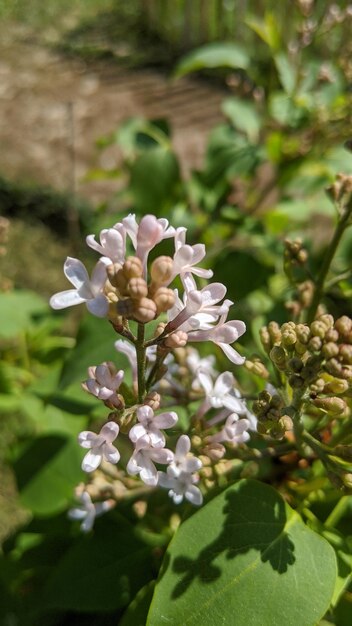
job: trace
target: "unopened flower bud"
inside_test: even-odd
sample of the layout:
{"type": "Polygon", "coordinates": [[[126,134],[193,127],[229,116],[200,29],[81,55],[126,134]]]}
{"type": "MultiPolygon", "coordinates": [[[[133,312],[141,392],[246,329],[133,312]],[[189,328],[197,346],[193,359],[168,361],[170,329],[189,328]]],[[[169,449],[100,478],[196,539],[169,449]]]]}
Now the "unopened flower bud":
{"type": "Polygon", "coordinates": [[[331,415],[336,416],[340,415],[345,412],[346,407],[346,403],[342,398],[336,397],[330,397],[326,398],[317,398],[312,401],[313,405],[323,410],[327,413],[331,415]]]}
{"type": "Polygon", "coordinates": [[[336,320],[335,325],[335,329],[343,336],[348,335],[352,330],[352,320],[347,316],[343,316],[336,320]]]}
{"type": "Polygon", "coordinates": [[[119,269],[121,270],[118,270],[114,277],[113,282],[111,279],[110,281],[118,290],[119,294],[122,296],[126,296],[128,295],[127,284],[127,280],[124,274],[123,269],[119,269]]]}
{"type": "Polygon", "coordinates": [[[210,443],[209,445],[205,446],[203,450],[205,455],[214,461],[218,461],[222,459],[226,451],[224,446],[220,443],[213,442],[215,443],[210,443]]]}
{"type": "Polygon", "coordinates": [[[322,346],[322,342],[321,338],[317,336],[314,336],[309,340],[308,345],[309,350],[313,352],[317,352],[321,350],[322,346]]]}
{"type": "Polygon", "coordinates": [[[304,379],[298,374],[294,374],[289,377],[288,381],[291,387],[294,389],[302,388],[304,385],[304,379]]]}
{"type": "Polygon", "coordinates": [[[338,342],[339,338],[339,334],[337,330],[333,328],[331,328],[326,332],[325,339],[326,342],[338,342]]]}
{"type": "Polygon", "coordinates": [[[309,326],[304,324],[297,324],[295,328],[296,335],[298,340],[303,344],[307,344],[309,340],[311,334],[309,326]]]}
{"type": "Polygon", "coordinates": [[[117,313],[123,317],[129,318],[133,316],[134,310],[134,304],[132,300],[133,299],[127,298],[125,299],[121,299],[117,302],[116,307],[117,313]]]}
{"type": "Polygon", "coordinates": [[[311,327],[310,326],[311,330],[313,336],[319,337],[320,339],[324,339],[327,329],[324,323],[323,323],[319,320],[315,320],[317,321],[312,322],[311,327]]]}
{"type": "Polygon", "coordinates": [[[281,342],[281,333],[279,325],[274,321],[271,321],[268,325],[268,330],[269,334],[272,344],[276,344],[281,342]]]}
{"type": "Polygon", "coordinates": [[[146,297],[148,294],[148,287],[146,282],[143,278],[139,277],[134,277],[128,280],[127,289],[132,299],[139,300],[146,297]]]}
{"type": "Polygon", "coordinates": [[[259,334],[262,345],[266,352],[270,352],[271,347],[271,341],[267,326],[263,326],[259,331],[259,334]]]}
{"type": "Polygon", "coordinates": [[[298,357],[293,357],[288,361],[288,365],[289,369],[293,371],[294,373],[298,373],[302,370],[303,366],[303,360],[298,357]]]}
{"type": "Polygon", "coordinates": [[[286,355],[287,357],[285,350],[280,346],[275,346],[271,349],[270,353],[270,357],[273,362],[278,369],[282,370],[286,369],[287,365],[286,360],[286,355]]]}
{"type": "Polygon", "coordinates": [[[154,411],[158,410],[160,406],[161,400],[161,398],[159,394],[155,391],[150,391],[145,398],[143,404],[150,406],[153,410],[154,411]]]}
{"type": "Polygon", "coordinates": [[[153,295],[153,299],[156,305],[158,314],[168,311],[174,305],[175,301],[175,295],[173,290],[162,286],[157,289],[153,295]]]}
{"type": "Polygon", "coordinates": [[[352,487],[352,473],[348,473],[344,474],[342,479],[345,487],[349,489],[351,489],[352,487]]]}
{"type": "Polygon", "coordinates": [[[324,324],[327,330],[333,328],[334,324],[334,319],[332,315],[328,314],[324,314],[320,316],[318,321],[319,321],[324,324]]]}
{"type": "Polygon", "coordinates": [[[252,361],[247,359],[244,364],[247,370],[260,377],[266,380],[267,379],[269,378],[269,373],[267,369],[263,363],[259,360],[254,360],[252,361]]]}
{"type": "Polygon", "coordinates": [[[292,329],[286,328],[288,329],[283,330],[282,333],[282,345],[285,347],[289,348],[293,346],[294,346],[295,342],[296,342],[297,338],[295,331],[292,329]]]}
{"type": "Polygon", "coordinates": [[[134,317],[138,322],[145,323],[149,322],[155,318],[157,311],[156,306],[153,300],[148,298],[144,297],[137,302],[135,302],[135,306],[133,314],[134,317]]]}
{"type": "Polygon", "coordinates": [[[321,393],[325,390],[325,382],[323,378],[317,378],[310,386],[311,391],[316,394],[321,393]]]}
{"type": "Polygon", "coordinates": [[[301,372],[301,375],[307,383],[309,383],[315,380],[321,370],[321,358],[317,355],[313,355],[307,360],[301,372]]]}
{"type": "Polygon", "coordinates": [[[115,283],[115,279],[116,275],[121,268],[123,266],[119,265],[121,264],[115,263],[110,265],[106,267],[107,275],[111,284],[111,285],[116,286],[115,283]]]}
{"type": "Polygon", "coordinates": [[[303,356],[307,351],[307,345],[300,342],[301,341],[296,341],[295,345],[294,346],[295,351],[298,355],[303,356]]]}
{"type": "Polygon", "coordinates": [[[352,345],[346,344],[342,344],[339,348],[339,353],[344,363],[352,364],[352,345]]]}
{"type": "Polygon", "coordinates": [[[324,387],[324,393],[328,393],[339,394],[345,393],[349,388],[349,384],[348,384],[347,380],[335,378],[328,382],[324,387]]]}
{"type": "Polygon", "coordinates": [[[130,256],[126,260],[123,266],[123,274],[127,280],[134,278],[142,277],[143,273],[143,266],[141,261],[138,257],[130,256]]]}
{"type": "Polygon", "coordinates": [[[168,285],[172,277],[173,271],[173,259],[168,256],[160,256],[154,260],[151,266],[150,273],[153,282],[157,283],[159,285],[168,285]]]}
{"type": "Polygon", "coordinates": [[[322,352],[324,356],[328,359],[337,356],[339,353],[339,348],[337,344],[333,342],[329,341],[329,342],[324,344],[322,348],[322,352]]]}
{"type": "Polygon", "coordinates": [[[165,346],[172,349],[174,348],[183,347],[187,344],[188,336],[186,332],[179,330],[170,334],[165,340],[165,346]]]}
{"type": "Polygon", "coordinates": [[[293,423],[292,419],[289,415],[285,414],[280,418],[279,423],[285,430],[286,432],[288,431],[292,431],[293,429],[293,423]]]}

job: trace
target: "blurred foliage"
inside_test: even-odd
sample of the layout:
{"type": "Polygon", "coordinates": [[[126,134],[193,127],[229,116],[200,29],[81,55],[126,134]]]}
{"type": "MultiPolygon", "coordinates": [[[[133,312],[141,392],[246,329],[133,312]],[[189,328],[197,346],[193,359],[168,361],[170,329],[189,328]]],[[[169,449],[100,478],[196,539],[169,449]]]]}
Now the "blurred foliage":
{"type": "MultiPolygon", "coordinates": [[[[210,43],[183,57],[175,71],[176,76],[202,71],[226,83],[229,93],[223,103],[224,123],[212,131],[202,167],[185,178],[172,145],[172,134],[167,120],[131,119],[98,143],[101,150],[115,142],[123,154],[122,166],[112,172],[94,171],[91,176],[123,178],[124,184],[114,198],[95,212],[93,225],[84,208],[80,213],[83,230],[99,231],[130,210],[142,215],[149,212],[168,218],[174,226],[187,226],[190,240],[205,242],[216,280],[226,283],[229,297],[235,301],[234,315],[248,323],[243,349],[247,356],[263,353],[258,337],[259,328],[274,318],[279,324],[291,318],[285,304],[294,297],[295,284],[282,269],[283,239],[301,236],[308,251],[313,274],[321,266],[332,232],[336,211],[324,192],[338,171],[352,173],[352,155],[343,146],[350,132],[352,66],[348,33],[352,20],[343,3],[317,2],[315,8],[304,10],[304,3],[289,3],[289,16],[282,3],[258,4],[258,12],[251,2],[236,43],[210,43]]],[[[62,330],[62,315],[50,313],[47,303],[35,291],[46,294],[59,288],[49,270],[51,241],[47,231],[42,229],[38,268],[32,273],[25,255],[21,276],[12,273],[5,256],[1,261],[1,275],[12,279],[18,288],[0,293],[0,430],[13,432],[2,455],[15,472],[21,505],[27,511],[28,521],[4,541],[0,563],[1,621],[26,626],[84,624],[142,624],[151,599],[151,580],[156,580],[164,553],[175,526],[175,513],[162,494],[152,493],[142,497],[147,513],[139,517],[134,495],[97,522],[94,534],[82,538],[66,517],[75,484],[84,478],[79,463],[81,456],[75,442],[78,432],[102,418],[101,409],[78,388],[88,365],[109,359],[119,360],[113,348],[114,333],[95,318],[78,319],[74,314],[62,330]],[[69,351],[77,340],[77,350],[69,351]]],[[[309,528],[325,539],[315,537],[314,562],[319,563],[320,549],[330,564],[325,586],[330,588],[333,568],[331,546],[337,556],[338,572],[333,603],[323,623],[349,626],[351,606],[350,522],[352,506],[324,476],[319,459],[309,467],[299,466],[295,457],[277,459],[261,458],[255,467],[256,476],[276,487],[302,516],[309,528]]],[[[45,191],[19,189],[1,180],[0,197],[4,213],[43,221],[46,226],[67,235],[67,197],[52,196],[45,191]]],[[[324,301],[335,316],[351,313],[351,234],[348,230],[334,261],[324,301]]],[[[72,3],[0,3],[0,15],[28,19],[57,19],[72,3]]],[[[171,558],[180,558],[184,577],[191,571],[191,562],[182,556],[187,552],[186,524],[208,534],[208,507],[195,514],[181,528],[180,538],[167,549],[164,564],[171,558]]],[[[149,625],[159,626],[154,612],[168,610],[170,589],[175,582],[169,572],[158,582],[149,625]]],[[[248,383],[248,372],[240,367],[235,373],[250,398],[263,388],[263,381],[254,377],[248,383]]],[[[285,515],[297,521],[292,538],[298,551],[303,551],[301,518],[288,506],[285,515]]],[[[257,502],[274,497],[280,510],[284,506],[281,497],[266,485],[255,488],[257,502]]],[[[31,224],[14,241],[9,256],[21,251],[21,238],[31,240],[31,224]]],[[[88,33],[99,33],[99,21],[80,25],[83,43],[88,33]]],[[[248,463],[234,470],[233,479],[250,476],[253,466],[248,463]]],[[[221,529],[229,523],[222,507],[213,500],[221,529]]],[[[222,534],[213,540],[219,552],[228,546],[222,534]]],[[[324,589],[319,600],[320,612],[327,608],[326,598],[331,591],[324,589]]],[[[225,558],[222,567],[234,577],[233,561],[225,558]]],[[[290,584],[285,596],[275,598],[284,607],[289,601],[290,584]]],[[[92,12],[111,5],[92,1],[92,12]]],[[[241,504],[249,516],[258,514],[241,499],[241,504]]],[[[191,516],[186,504],[179,509],[182,519],[191,516]]],[[[266,575],[264,561],[257,577],[266,575]]],[[[254,536],[252,548],[258,550],[258,538],[254,536]]],[[[237,549],[246,552],[239,536],[237,549]]],[[[185,595],[177,601],[181,613],[185,595]]],[[[82,2],[75,1],[73,6],[79,12],[82,2]]],[[[200,575],[200,591],[207,590],[200,575]]],[[[130,8],[131,20],[138,8],[130,8]]],[[[193,606],[199,597],[190,596],[193,606]]],[[[209,578],[215,575],[209,564],[209,578]]],[[[225,361],[219,353],[219,366],[225,361]]]]}

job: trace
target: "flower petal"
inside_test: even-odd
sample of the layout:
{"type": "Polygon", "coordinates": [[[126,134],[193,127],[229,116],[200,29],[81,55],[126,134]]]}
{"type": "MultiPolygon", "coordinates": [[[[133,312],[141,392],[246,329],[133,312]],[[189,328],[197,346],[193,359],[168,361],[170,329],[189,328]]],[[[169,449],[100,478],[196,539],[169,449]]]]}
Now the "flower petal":
{"type": "Polygon", "coordinates": [[[89,277],[86,269],[83,263],[79,260],[75,258],[68,256],[64,264],[64,272],[69,281],[78,289],[79,289],[83,286],[89,285],[89,277]]]}
{"type": "Polygon", "coordinates": [[[87,301],[86,305],[89,311],[95,316],[103,318],[107,316],[108,311],[109,307],[109,303],[104,295],[100,295],[95,298],[87,301]]]}
{"type": "Polygon", "coordinates": [[[119,431],[119,425],[113,421],[109,421],[101,428],[100,435],[103,436],[106,442],[110,443],[115,440],[118,435],[119,431]]]}
{"type": "Polygon", "coordinates": [[[53,295],[50,299],[50,305],[53,309],[58,310],[86,302],[85,298],[81,297],[75,289],[71,289],[65,291],[59,292],[53,295]]]}
{"type": "Polygon", "coordinates": [[[195,485],[190,485],[187,489],[185,493],[185,495],[186,499],[194,505],[199,506],[201,505],[203,501],[203,497],[201,492],[198,487],[194,486],[195,485]]]}
{"type": "Polygon", "coordinates": [[[181,435],[178,440],[176,445],[175,454],[175,460],[179,460],[186,456],[186,454],[190,451],[191,445],[190,438],[186,435],[181,435]]]}
{"type": "Polygon", "coordinates": [[[114,464],[118,463],[118,462],[120,458],[120,454],[116,447],[110,443],[107,443],[103,445],[102,450],[104,458],[109,462],[114,464]]]}
{"type": "Polygon", "coordinates": [[[223,351],[229,360],[235,364],[240,365],[244,363],[245,359],[245,357],[241,356],[233,347],[225,343],[217,343],[217,344],[223,351]]]}
{"type": "Polygon", "coordinates": [[[80,446],[90,449],[96,445],[97,441],[99,441],[99,436],[95,433],[91,431],[82,431],[78,436],[78,441],[80,446]]]}
{"type": "Polygon", "coordinates": [[[83,471],[87,472],[91,472],[97,469],[100,464],[102,460],[102,456],[101,452],[97,452],[96,449],[91,449],[85,456],[82,462],[81,468],[82,466],[83,471]]]}

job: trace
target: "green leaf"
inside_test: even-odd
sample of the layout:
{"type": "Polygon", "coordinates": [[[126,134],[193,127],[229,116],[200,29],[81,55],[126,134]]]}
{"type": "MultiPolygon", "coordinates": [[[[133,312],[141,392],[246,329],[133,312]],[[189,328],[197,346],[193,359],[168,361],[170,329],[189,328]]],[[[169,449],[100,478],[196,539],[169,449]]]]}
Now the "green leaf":
{"type": "Polygon", "coordinates": [[[155,581],[151,581],[150,583],[141,589],[128,607],[119,623],[119,626],[145,626],[149,608],[152,599],[155,583],[155,581]]]}
{"type": "Polygon", "coordinates": [[[0,328],[0,337],[7,338],[13,337],[26,330],[26,329],[35,316],[42,315],[49,311],[47,303],[39,296],[35,293],[30,291],[13,291],[0,294],[0,317],[1,321],[0,328]]]}
{"type": "Polygon", "coordinates": [[[280,81],[285,91],[288,95],[292,95],[295,89],[297,77],[295,68],[289,60],[286,54],[281,52],[274,56],[275,63],[279,76],[280,81]]]}
{"type": "Polygon", "coordinates": [[[182,58],[176,68],[175,76],[180,77],[190,73],[204,69],[209,69],[225,67],[234,69],[238,68],[242,69],[246,69],[249,65],[250,60],[248,55],[244,49],[236,44],[228,43],[211,43],[196,49],[182,58]]]}
{"type": "Polygon", "coordinates": [[[131,173],[130,186],[133,196],[135,209],[142,213],[152,212],[158,214],[172,205],[177,196],[177,188],[180,181],[180,174],[178,160],[174,153],[167,148],[163,147],[157,147],[144,152],[136,159],[131,168],[131,173]]]}
{"type": "Polygon", "coordinates": [[[257,111],[253,103],[238,98],[232,97],[224,100],[222,104],[222,111],[229,119],[235,128],[245,133],[250,141],[255,142],[258,140],[259,133],[261,126],[261,121],[257,111]]]}
{"type": "Polygon", "coordinates": [[[281,39],[279,26],[276,18],[274,14],[268,11],[265,14],[264,20],[260,20],[253,18],[244,21],[251,30],[252,30],[274,51],[279,50],[281,43],[281,39]]]}
{"type": "Polygon", "coordinates": [[[80,537],[76,544],[61,559],[50,577],[44,590],[42,608],[47,609],[73,610],[86,612],[99,611],[110,611],[129,605],[138,590],[152,579],[152,564],[150,550],[136,535],[133,527],[126,519],[114,512],[106,517],[97,520],[94,531],[88,535],[80,537]]]}
{"type": "Polygon", "coordinates": [[[39,515],[49,515],[64,509],[72,498],[73,489],[83,476],[80,468],[81,452],[77,443],[74,439],[58,435],[49,435],[38,438],[32,442],[15,462],[14,467],[22,504],[39,515]]]}
{"type": "Polygon", "coordinates": [[[164,623],[171,626],[188,625],[213,626],[218,623],[239,626],[282,626],[314,626],[326,612],[333,594],[336,577],[336,559],[333,549],[323,538],[305,526],[299,515],[288,506],[277,492],[269,486],[252,480],[241,480],[216,497],[181,525],[167,550],[147,620],[147,626],[158,626],[162,615],[164,623]]]}

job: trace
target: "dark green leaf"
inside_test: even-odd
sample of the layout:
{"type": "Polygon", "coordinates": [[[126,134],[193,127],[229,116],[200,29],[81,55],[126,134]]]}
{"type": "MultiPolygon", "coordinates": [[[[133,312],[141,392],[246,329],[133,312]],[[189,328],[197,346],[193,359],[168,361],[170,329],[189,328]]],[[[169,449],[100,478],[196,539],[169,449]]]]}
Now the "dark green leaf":
{"type": "Polygon", "coordinates": [[[216,497],[180,526],[166,553],[161,573],[157,583],[147,622],[147,626],[157,626],[163,621],[171,626],[188,625],[213,626],[220,623],[228,626],[282,626],[315,626],[327,610],[333,594],[336,577],[336,561],[334,551],[326,540],[305,526],[299,515],[288,506],[277,492],[267,485],[252,480],[241,480],[216,497]]]}

